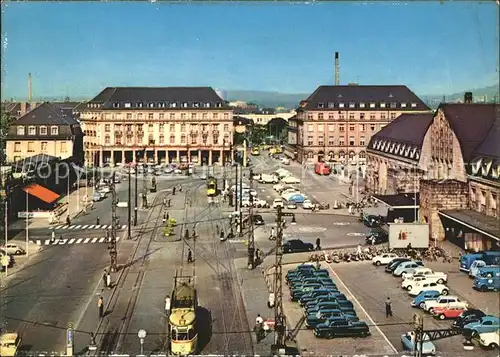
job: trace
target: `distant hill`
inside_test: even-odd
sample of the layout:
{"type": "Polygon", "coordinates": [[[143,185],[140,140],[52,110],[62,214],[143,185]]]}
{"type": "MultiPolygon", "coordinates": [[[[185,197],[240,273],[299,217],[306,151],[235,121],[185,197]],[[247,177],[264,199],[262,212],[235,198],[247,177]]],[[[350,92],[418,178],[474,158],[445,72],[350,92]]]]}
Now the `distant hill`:
{"type": "Polygon", "coordinates": [[[452,94],[442,95],[419,95],[420,98],[426,102],[429,106],[433,107],[437,107],[443,100],[443,99],[447,102],[453,102],[462,101],[464,97],[465,92],[473,92],[473,98],[475,102],[482,102],[483,100],[486,102],[499,102],[500,95],[499,94],[499,87],[495,85],[491,86],[473,89],[465,90],[462,92],[452,94]]]}
{"type": "Polygon", "coordinates": [[[272,108],[280,107],[291,108],[296,108],[300,102],[308,97],[311,93],[294,94],[269,91],[245,90],[227,90],[227,101],[235,101],[240,100],[257,104],[261,107],[272,108]]]}

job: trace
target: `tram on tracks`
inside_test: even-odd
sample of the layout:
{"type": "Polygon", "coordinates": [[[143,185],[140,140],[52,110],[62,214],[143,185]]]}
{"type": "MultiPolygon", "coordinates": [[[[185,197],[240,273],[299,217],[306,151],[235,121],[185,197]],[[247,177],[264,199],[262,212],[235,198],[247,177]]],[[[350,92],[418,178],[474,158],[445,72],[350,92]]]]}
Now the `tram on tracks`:
{"type": "Polygon", "coordinates": [[[217,196],[218,193],[217,180],[216,178],[209,176],[206,181],[207,183],[207,196],[212,197],[213,197],[217,196]]]}
{"type": "Polygon", "coordinates": [[[198,352],[198,333],[196,325],[196,312],[198,305],[197,296],[197,292],[194,281],[194,276],[180,276],[176,274],[174,281],[174,285],[171,298],[171,310],[169,318],[170,350],[173,355],[184,356],[195,354],[198,352]]]}

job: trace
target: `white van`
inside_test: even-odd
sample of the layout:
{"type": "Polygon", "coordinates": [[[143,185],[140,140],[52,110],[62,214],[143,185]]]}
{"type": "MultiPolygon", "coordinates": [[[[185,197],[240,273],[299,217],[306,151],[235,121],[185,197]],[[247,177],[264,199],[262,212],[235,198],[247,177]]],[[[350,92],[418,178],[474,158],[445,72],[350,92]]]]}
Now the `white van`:
{"type": "Polygon", "coordinates": [[[277,177],[273,175],[265,174],[261,174],[261,177],[259,181],[261,183],[272,183],[277,184],[279,181],[278,177],[277,177]]]}
{"type": "Polygon", "coordinates": [[[475,278],[477,275],[479,271],[479,269],[484,267],[487,266],[486,262],[482,260],[476,260],[470,265],[469,276],[471,278],[475,278]]]}

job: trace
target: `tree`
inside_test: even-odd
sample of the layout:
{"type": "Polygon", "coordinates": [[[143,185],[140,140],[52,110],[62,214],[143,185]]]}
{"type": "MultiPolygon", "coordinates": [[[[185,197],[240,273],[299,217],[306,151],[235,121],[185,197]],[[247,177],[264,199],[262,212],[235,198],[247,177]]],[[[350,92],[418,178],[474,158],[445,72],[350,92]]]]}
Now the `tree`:
{"type": "MultiPolygon", "coordinates": [[[[3,167],[6,159],[5,149],[6,149],[5,141],[8,131],[10,125],[12,121],[10,114],[1,107],[0,133],[0,167],[3,167]]],[[[6,183],[4,179],[3,175],[0,171],[0,237],[3,237],[5,233],[5,227],[4,223],[5,217],[5,203],[4,205],[6,194],[6,183]]]]}

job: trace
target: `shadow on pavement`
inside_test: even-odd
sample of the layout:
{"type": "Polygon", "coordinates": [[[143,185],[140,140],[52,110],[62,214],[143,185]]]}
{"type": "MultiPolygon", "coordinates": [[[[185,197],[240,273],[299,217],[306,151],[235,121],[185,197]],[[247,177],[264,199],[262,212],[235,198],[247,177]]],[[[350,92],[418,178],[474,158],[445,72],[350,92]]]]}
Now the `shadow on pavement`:
{"type": "Polygon", "coordinates": [[[33,276],[18,282],[16,284],[9,286],[8,287],[1,290],[0,291],[2,293],[2,297],[7,297],[4,294],[5,292],[18,286],[31,280],[35,278],[35,276],[33,276]]]}
{"type": "Polygon", "coordinates": [[[117,344],[119,335],[118,330],[114,330],[116,331],[109,331],[105,333],[100,344],[100,349],[99,347],[98,355],[107,355],[111,353],[117,344]]]}
{"type": "Polygon", "coordinates": [[[136,259],[123,265],[121,265],[118,267],[118,271],[128,268],[140,261],[148,257],[153,254],[162,249],[163,248],[157,248],[136,259]]]}
{"type": "Polygon", "coordinates": [[[203,307],[198,307],[196,312],[197,326],[200,326],[198,337],[198,352],[201,352],[207,346],[210,341],[212,337],[212,326],[213,324],[211,312],[207,309],[203,307]]]}

